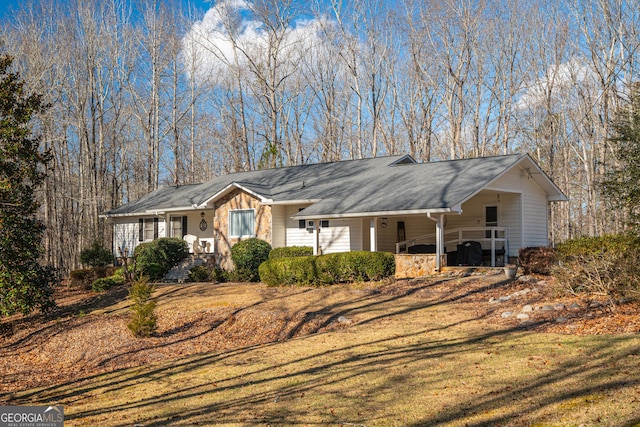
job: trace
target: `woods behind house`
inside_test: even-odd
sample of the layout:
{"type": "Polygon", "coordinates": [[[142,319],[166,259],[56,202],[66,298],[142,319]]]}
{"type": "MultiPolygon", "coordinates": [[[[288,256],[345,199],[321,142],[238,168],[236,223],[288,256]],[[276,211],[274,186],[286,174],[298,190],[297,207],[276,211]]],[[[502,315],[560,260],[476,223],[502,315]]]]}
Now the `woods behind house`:
{"type": "Polygon", "coordinates": [[[97,0],[60,2],[39,0],[6,16],[1,26],[2,51],[11,54],[29,92],[42,94],[48,109],[37,117],[35,129],[53,156],[40,198],[45,229],[45,262],[67,272],[77,266],[80,251],[96,240],[109,242],[111,226],[97,215],[166,184],[179,185],[204,181],[218,174],[269,167],[407,153],[422,162],[528,151],[571,200],[550,211],[551,241],[558,242],[574,237],[623,230],[628,212],[617,209],[599,192],[603,177],[623,164],[610,141],[613,117],[627,105],[638,79],[640,4],[636,1],[453,1],[447,2],[350,0],[301,2],[290,0],[219,1],[207,12],[176,1],[97,0]]]}

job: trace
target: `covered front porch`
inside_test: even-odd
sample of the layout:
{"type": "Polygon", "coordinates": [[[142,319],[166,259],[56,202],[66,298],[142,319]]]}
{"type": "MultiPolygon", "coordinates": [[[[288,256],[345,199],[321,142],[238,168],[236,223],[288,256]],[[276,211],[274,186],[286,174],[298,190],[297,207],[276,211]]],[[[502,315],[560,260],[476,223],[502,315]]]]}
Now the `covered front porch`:
{"type": "Polygon", "coordinates": [[[522,193],[493,190],[483,190],[453,210],[410,214],[401,214],[362,219],[362,246],[364,250],[393,252],[398,255],[432,255],[429,262],[433,262],[435,271],[439,271],[445,266],[475,266],[496,267],[505,265],[516,256],[519,248],[523,246],[523,200],[522,193]]]}
{"type": "MultiPolygon", "coordinates": [[[[442,254],[447,254],[445,266],[489,266],[494,267],[503,265],[507,262],[506,256],[509,252],[508,228],[504,227],[489,226],[491,227],[461,227],[450,229],[443,227],[441,234],[441,239],[443,247],[442,254]]],[[[433,254],[437,253],[438,232],[419,236],[396,243],[395,254],[433,254]]]]}

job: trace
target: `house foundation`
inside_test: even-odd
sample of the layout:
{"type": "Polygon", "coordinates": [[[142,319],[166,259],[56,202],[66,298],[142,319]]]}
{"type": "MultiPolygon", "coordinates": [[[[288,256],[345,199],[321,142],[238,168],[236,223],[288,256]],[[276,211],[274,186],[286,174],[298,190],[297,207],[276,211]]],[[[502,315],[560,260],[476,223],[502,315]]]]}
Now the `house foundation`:
{"type": "MultiPolygon", "coordinates": [[[[423,277],[432,275],[438,272],[437,263],[437,254],[395,254],[395,264],[396,268],[395,277],[397,279],[402,279],[423,277]]],[[[447,255],[441,255],[441,261],[440,265],[446,265],[447,259],[447,255]]]]}

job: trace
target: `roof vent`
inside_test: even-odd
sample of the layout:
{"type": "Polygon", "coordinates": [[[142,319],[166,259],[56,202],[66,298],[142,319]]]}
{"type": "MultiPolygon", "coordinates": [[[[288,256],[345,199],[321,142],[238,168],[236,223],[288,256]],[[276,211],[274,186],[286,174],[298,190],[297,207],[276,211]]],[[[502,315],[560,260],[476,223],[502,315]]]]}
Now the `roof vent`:
{"type": "Polygon", "coordinates": [[[404,165],[415,164],[418,162],[410,155],[406,155],[404,156],[403,156],[399,159],[389,165],[389,166],[404,165]]]}

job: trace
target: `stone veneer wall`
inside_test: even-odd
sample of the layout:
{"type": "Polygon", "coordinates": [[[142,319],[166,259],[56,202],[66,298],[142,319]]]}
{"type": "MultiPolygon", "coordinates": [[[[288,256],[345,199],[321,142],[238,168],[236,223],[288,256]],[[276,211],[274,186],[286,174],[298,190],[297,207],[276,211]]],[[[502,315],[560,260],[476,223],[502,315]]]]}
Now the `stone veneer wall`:
{"type": "MultiPolygon", "coordinates": [[[[398,279],[423,277],[436,273],[436,254],[395,254],[395,263],[396,267],[395,278],[398,279]]],[[[442,255],[441,264],[442,267],[446,266],[446,254],[442,255]]]]}
{"type": "Polygon", "coordinates": [[[243,191],[236,189],[215,203],[213,232],[215,240],[215,253],[216,263],[223,268],[229,270],[234,268],[230,255],[231,247],[241,239],[237,238],[229,238],[229,211],[241,209],[255,209],[256,227],[254,236],[271,244],[272,231],[271,227],[272,221],[272,217],[271,206],[261,204],[259,200],[243,191]]]}

